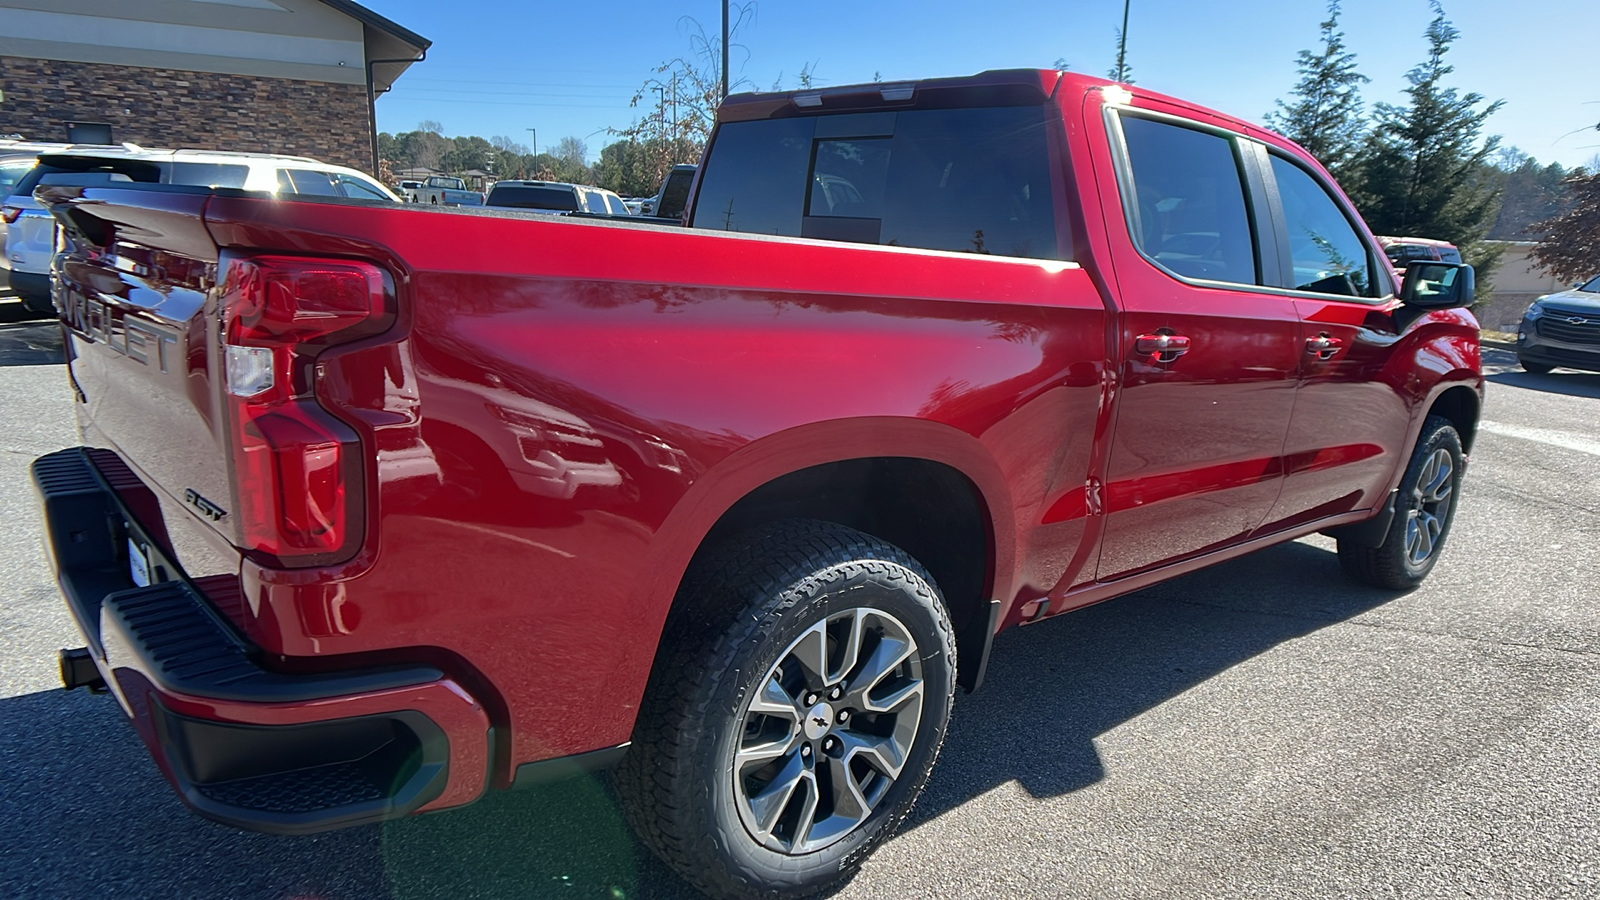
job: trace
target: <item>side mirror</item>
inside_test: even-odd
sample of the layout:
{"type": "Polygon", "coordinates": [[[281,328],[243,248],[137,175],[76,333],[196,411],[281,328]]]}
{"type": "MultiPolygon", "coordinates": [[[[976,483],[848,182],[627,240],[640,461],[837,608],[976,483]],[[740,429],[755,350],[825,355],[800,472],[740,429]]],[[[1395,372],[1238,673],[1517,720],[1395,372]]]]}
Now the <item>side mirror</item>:
{"type": "Polygon", "coordinates": [[[1402,304],[1421,309],[1445,309],[1471,306],[1474,301],[1475,276],[1471,265],[1456,263],[1413,261],[1405,271],[1401,297],[1402,304]]]}

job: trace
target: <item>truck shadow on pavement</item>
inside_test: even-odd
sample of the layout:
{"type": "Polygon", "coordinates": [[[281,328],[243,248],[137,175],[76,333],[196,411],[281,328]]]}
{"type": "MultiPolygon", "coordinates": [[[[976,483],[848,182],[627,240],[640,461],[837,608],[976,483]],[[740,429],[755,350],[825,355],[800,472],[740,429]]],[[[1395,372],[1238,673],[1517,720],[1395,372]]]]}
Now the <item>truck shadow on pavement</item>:
{"type": "Polygon", "coordinates": [[[54,319],[19,321],[10,316],[0,319],[0,366],[60,365],[64,363],[63,340],[60,325],[54,319]]]}
{"type": "Polygon", "coordinates": [[[1501,385],[1583,398],[1600,399],[1600,374],[1583,373],[1572,370],[1559,370],[1549,374],[1536,374],[1523,371],[1509,371],[1487,375],[1485,380],[1501,385]]]}
{"type": "MultiPolygon", "coordinates": [[[[291,838],[247,834],[203,821],[183,810],[110,698],[49,691],[0,700],[0,757],[9,787],[0,797],[0,879],[18,888],[21,896],[209,896],[271,900],[422,900],[426,898],[688,898],[692,892],[634,842],[604,780],[585,778],[514,793],[496,793],[463,810],[311,837],[291,838]]],[[[1357,586],[1343,577],[1333,553],[1304,542],[1283,545],[1047,623],[1011,631],[998,638],[986,685],[978,694],[959,697],[943,757],[907,829],[953,812],[968,800],[1014,780],[1035,797],[1057,796],[1093,784],[1105,775],[1093,742],[1098,735],[1275,646],[1378,607],[1396,595],[1357,586]]]]}

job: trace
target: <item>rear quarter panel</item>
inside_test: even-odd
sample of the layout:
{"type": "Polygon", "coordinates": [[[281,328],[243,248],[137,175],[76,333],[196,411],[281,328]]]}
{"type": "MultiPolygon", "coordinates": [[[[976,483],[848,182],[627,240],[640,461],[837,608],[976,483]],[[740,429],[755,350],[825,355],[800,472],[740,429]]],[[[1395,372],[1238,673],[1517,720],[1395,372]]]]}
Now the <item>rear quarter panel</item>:
{"type": "Polygon", "coordinates": [[[770,478],[813,464],[880,454],[932,458],[961,470],[981,491],[996,534],[992,596],[1008,601],[1030,584],[1046,589],[1061,575],[1086,528],[1081,514],[1040,526],[1043,510],[1082,488],[1104,399],[1105,307],[1086,272],[1067,264],[519,216],[327,206],[305,212],[217,198],[209,215],[221,244],[380,257],[395,270],[402,302],[398,341],[343,353],[328,363],[329,390],[369,413],[378,440],[376,548],[340,571],[280,573],[245,566],[250,627],[262,642],[289,655],[358,652],[405,645],[438,647],[467,661],[501,697],[500,714],[512,727],[511,763],[582,751],[627,740],[672,594],[699,540],[729,505],[770,478]],[[296,591],[293,584],[335,578],[321,591],[296,591]],[[356,247],[344,234],[364,234],[383,247],[356,247]]]}

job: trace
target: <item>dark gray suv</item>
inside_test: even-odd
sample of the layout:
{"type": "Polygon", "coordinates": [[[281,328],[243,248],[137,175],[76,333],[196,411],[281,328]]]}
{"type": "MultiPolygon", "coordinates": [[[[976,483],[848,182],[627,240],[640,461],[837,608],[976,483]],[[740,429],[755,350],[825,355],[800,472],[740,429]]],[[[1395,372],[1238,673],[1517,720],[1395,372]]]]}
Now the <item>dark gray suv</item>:
{"type": "Polygon", "coordinates": [[[1525,313],[1518,330],[1517,354],[1522,367],[1530,372],[1544,374],[1559,366],[1600,372],[1600,275],[1569,290],[1544,296],[1532,303],[1525,313]]]}

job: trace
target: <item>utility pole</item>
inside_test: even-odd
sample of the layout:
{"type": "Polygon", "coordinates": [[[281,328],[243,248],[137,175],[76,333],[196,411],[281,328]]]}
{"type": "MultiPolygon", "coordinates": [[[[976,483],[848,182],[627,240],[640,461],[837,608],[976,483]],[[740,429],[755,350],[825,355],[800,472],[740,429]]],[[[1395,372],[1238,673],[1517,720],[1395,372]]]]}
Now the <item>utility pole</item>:
{"type": "Polygon", "coordinates": [[[1124,7],[1124,16],[1121,30],[1119,34],[1117,62],[1117,82],[1124,82],[1126,77],[1125,60],[1126,38],[1131,0],[1125,0],[1124,7]]]}
{"type": "Polygon", "coordinates": [[[529,127],[525,129],[532,133],[532,155],[536,157],[538,155],[537,148],[537,135],[536,128],[529,127]]]}
{"type": "Polygon", "coordinates": [[[729,0],[722,0],[721,70],[721,99],[725,100],[729,93],[729,4],[729,0]]]}

